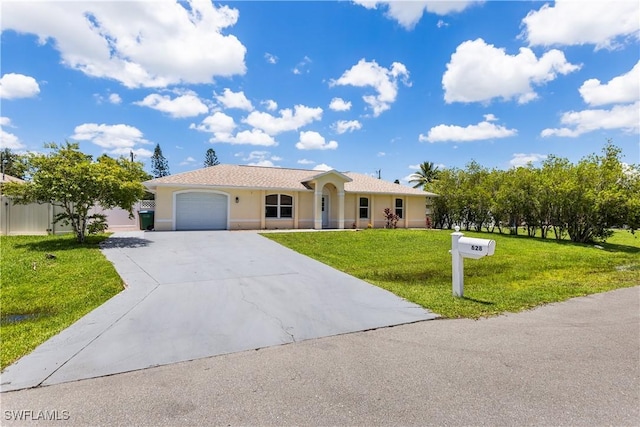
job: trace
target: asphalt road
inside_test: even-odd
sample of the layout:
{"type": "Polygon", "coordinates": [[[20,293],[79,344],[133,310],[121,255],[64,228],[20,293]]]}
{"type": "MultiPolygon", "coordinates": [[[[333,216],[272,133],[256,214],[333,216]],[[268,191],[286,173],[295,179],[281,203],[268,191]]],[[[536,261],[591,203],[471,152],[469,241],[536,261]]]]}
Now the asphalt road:
{"type": "Polygon", "coordinates": [[[480,320],[437,320],[318,339],[197,360],[111,376],[2,394],[2,425],[29,424],[15,419],[48,415],[67,420],[43,423],[50,425],[416,425],[589,425],[639,426],[640,422],[640,288],[636,287],[576,299],[527,312],[480,320]]]}

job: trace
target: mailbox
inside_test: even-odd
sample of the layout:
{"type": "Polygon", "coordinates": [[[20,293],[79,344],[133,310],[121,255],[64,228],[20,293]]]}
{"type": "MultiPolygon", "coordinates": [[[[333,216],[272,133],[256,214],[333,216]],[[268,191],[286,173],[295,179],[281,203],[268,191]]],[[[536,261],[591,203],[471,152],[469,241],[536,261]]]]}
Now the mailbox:
{"type": "Polygon", "coordinates": [[[463,297],[464,287],[464,258],[478,259],[486,256],[490,256],[494,255],[495,247],[496,244],[494,240],[465,237],[460,231],[460,227],[456,226],[455,232],[451,234],[452,240],[452,248],[450,252],[452,256],[452,291],[454,296],[463,297]]]}
{"type": "Polygon", "coordinates": [[[478,259],[487,256],[493,256],[495,249],[495,240],[465,237],[460,237],[458,241],[458,251],[461,256],[467,258],[478,259]]]}

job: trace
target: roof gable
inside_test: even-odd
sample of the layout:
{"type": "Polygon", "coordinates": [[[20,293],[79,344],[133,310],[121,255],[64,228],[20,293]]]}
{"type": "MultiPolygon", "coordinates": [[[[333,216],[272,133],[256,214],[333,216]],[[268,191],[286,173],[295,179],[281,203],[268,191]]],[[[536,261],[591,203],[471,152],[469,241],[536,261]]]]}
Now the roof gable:
{"type": "Polygon", "coordinates": [[[353,180],[352,179],[345,175],[337,171],[332,169],[333,170],[326,171],[311,177],[302,181],[303,185],[305,183],[317,181],[327,176],[331,175],[338,179],[339,180],[343,181],[343,183],[350,182],[353,180]]]}

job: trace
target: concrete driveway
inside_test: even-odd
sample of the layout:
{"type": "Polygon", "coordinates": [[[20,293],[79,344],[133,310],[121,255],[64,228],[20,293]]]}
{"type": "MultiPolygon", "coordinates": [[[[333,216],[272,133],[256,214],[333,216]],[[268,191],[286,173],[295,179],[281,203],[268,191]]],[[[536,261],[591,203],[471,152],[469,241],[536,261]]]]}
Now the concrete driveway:
{"type": "Polygon", "coordinates": [[[266,347],[304,340],[432,319],[438,316],[388,292],[283,247],[253,232],[138,232],[116,233],[105,244],[103,252],[114,264],[128,288],[5,370],[2,375],[2,391],[7,391],[103,376],[210,356],[266,347]]]}

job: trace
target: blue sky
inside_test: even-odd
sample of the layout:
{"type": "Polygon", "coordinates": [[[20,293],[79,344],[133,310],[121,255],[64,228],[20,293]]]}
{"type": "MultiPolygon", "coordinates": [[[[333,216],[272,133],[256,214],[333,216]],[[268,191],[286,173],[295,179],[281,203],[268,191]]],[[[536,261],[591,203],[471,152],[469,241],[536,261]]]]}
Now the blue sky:
{"type": "Polygon", "coordinates": [[[2,146],[18,151],[42,151],[44,142],[78,141],[84,153],[128,156],[131,151],[148,166],[155,143],[160,145],[173,173],[201,168],[207,148],[214,148],[221,163],[374,173],[379,170],[383,179],[404,181],[425,160],[443,167],[462,167],[473,159],[487,167],[505,169],[532,161],[535,165],[551,154],[575,161],[600,150],[609,137],[622,149],[625,163],[640,163],[640,5],[637,1],[527,2],[494,1],[316,2],[292,1],[271,2],[77,1],[8,1],[1,2],[2,30],[0,91],[2,146]]]}

